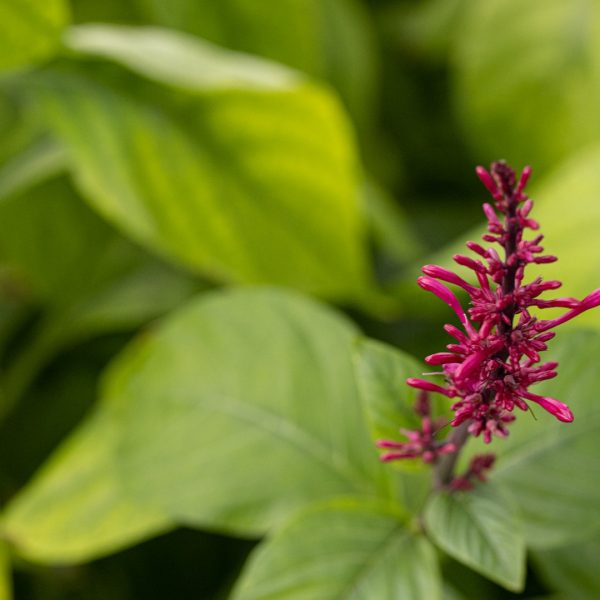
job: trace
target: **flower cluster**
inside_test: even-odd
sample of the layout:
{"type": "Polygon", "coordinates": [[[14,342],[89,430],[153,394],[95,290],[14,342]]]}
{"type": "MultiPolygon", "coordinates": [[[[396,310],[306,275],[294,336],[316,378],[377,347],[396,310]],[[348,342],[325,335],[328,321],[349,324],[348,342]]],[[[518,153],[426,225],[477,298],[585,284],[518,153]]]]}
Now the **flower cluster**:
{"type": "MultiPolygon", "coordinates": [[[[540,353],[547,349],[547,342],[556,335],[551,329],[600,304],[600,289],[581,300],[571,298],[541,299],[542,295],[561,286],[559,281],[537,278],[525,283],[525,270],[528,265],[555,262],[556,257],[544,254],[541,244],[543,236],[539,234],[528,240],[523,236],[527,230],[537,231],[540,225],[529,216],[534,202],[523,192],[532,169],[525,167],[518,181],[513,170],[505,162],[494,162],[489,172],[480,166],[476,172],[494,200],[494,205],[487,203],[482,206],[488,221],[488,231],[482,239],[492,245],[485,247],[472,241],[466,244],[475,256],[455,255],[453,261],[473,272],[474,285],[452,271],[436,265],[426,265],[418,282],[422,288],[435,294],[455,312],[463,329],[447,324],[444,329],[454,340],[445,351],[434,354],[425,359],[428,364],[441,366],[444,380],[441,385],[422,379],[413,378],[406,380],[409,385],[424,391],[439,393],[454,400],[452,427],[464,426],[472,436],[481,436],[488,444],[494,435],[504,438],[508,433],[507,425],[515,419],[513,409],[529,410],[529,402],[534,402],[563,422],[573,421],[573,414],[565,404],[555,399],[533,393],[529,388],[535,383],[555,377],[557,362],[541,362],[540,353]],[[533,309],[563,308],[568,310],[561,316],[548,320],[539,319],[531,313],[533,309]],[[469,295],[470,305],[466,312],[448,284],[459,287],[469,295]]],[[[395,458],[420,455],[426,461],[431,461],[431,442],[426,443],[425,426],[422,432],[404,432],[410,442],[403,447],[384,445],[390,442],[379,442],[380,447],[393,447],[397,450],[395,458]]],[[[475,465],[473,475],[477,477],[494,462],[488,458],[475,465]]]]}
{"type": "Polygon", "coordinates": [[[391,451],[381,454],[381,460],[385,462],[399,459],[420,457],[426,463],[433,463],[440,456],[456,452],[456,446],[448,441],[437,441],[435,436],[438,431],[448,424],[443,417],[432,420],[429,396],[428,392],[422,391],[415,405],[415,411],[422,419],[421,430],[415,430],[400,429],[401,433],[407,438],[407,442],[399,442],[391,440],[378,440],[377,447],[391,451]]]}

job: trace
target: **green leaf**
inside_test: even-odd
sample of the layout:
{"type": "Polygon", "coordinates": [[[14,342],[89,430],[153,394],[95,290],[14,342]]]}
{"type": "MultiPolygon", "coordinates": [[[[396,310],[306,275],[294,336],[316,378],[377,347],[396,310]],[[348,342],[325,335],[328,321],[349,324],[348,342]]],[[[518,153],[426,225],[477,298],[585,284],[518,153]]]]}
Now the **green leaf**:
{"type": "Polygon", "coordinates": [[[600,480],[592,474],[600,472],[600,455],[597,442],[600,431],[600,409],[598,404],[597,358],[600,353],[600,333],[585,332],[559,332],[560,337],[552,346],[545,359],[559,362],[558,377],[535,388],[536,393],[553,397],[567,403],[574,412],[575,420],[570,424],[561,423],[541,409],[535,410],[535,419],[523,413],[511,427],[510,436],[503,445],[498,445],[497,451],[501,452],[497,465],[492,473],[493,480],[501,483],[516,499],[523,517],[524,530],[528,545],[537,548],[558,546],[589,537],[600,531],[600,480]]]}
{"type": "Polygon", "coordinates": [[[106,282],[127,271],[139,261],[141,252],[120,236],[83,203],[65,177],[54,178],[39,185],[34,185],[38,172],[30,172],[27,190],[4,199],[0,205],[0,260],[10,268],[33,297],[51,305],[73,305],[81,298],[104,286],[106,282]]]}
{"type": "Polygon", "coordinates": [[[160,511],[147,508],[145,504],[131,501],[116,477],[113,452],[116,430],[111,413],[106,409],[94,415],[59,448],[30,484],[11,501],[0,523],[0,531],[15,547],[20,555],[32,561],[54,564],[71,564],[83,562],[108,554],[169,529],[171,524],[160,511]]]}
{"type": "Polygon", "coordinates": [[[10,560],[8,548],[6,543],[3,540],[0,544],[0,600],[9,600],[13,599],[12,586],[11,562],[10,560]]]}
{"type": "MultiPolygon", "coordinates": [[[[44,114],[66,145],[71,168],[86,199],[100,212],[140,242],[182,264],[223,281],[282,284],[330,297],[362,300],[370,286],[357,177],[357,159],[347,121],[335,99],[326,90],[305,82],[275,90],[240,84],[221,91],[190,78],[185,110],[142,102],[78,78],[50,74],[37,80],[36,94],[44,114]]],[[[154,40],[165,51],[179,53],[182,34],[162,32],[154,40]]],[[[105,27],[116,36],[120,31],[124,41],[134,45],[137,38],[127,29],[105,27]]],[[[197,65],[202,65],[207,58],[203,44],[194,45],[197,65]]],[[[132,59],[121,56],[122,44],[110,46],[124,63],[132,59]]],[[[165,71],[155,63],[154,75],[160,78],[165,71]]],[[[200,72],[189,61],[185,64],[190,73],[200,72]]],[[[187,50],[194,41],[185,37],[187,50]]]]}
{"type": "Polygon", "coordinates": [[[413,429],[420,427],[420,418],[415,414],[414,407],[417,395],[414,389],[406,384],[406,379],[415,376],[423,370],[414,358],[390,346],[379,342],[367,340],[358,345],[355,360],[356,378],[362,401],[366,412],[372,439],[375,441],[381,439],[399,439],[399,428],[413,429]]]}
{"type": "Polygon", "coordinates": [[[65,170],[66,164],[64,150],[52,139],[43,138],[37,140],[21,153],[14,156],[0,167],[0,203],[5,199],[11,196],[16,195],[48,179],[62,174],[65,170]]]}
{"type": "Polygon", "coordinates": [[[68,7],[65,0],[45,0],[41,2],[34,0],[2,0],[0,7],[0,69],[11,69],[25,66],[46,60],[54,54],[59,46],[61,34],[69,19],[68,7]]]}
{"type": "Polygon", "coordinates": [[[372,37],[372,27],[366,10],[355,0],[281,0],[269,3],[258,3],[253,0],[220,0],[218,4],[211,0],[171,0],[168,5],[160,0],[138,0],[142,11],[153,23],[182,30],[235,50],[258,55],[284,64],[316,77],[328,79],[336,87],[355,116],[362,120],[373,110],[377,70],[375,47],[372,37]]]}
{"type": "MultiPolygon", "coordinates": [[[[600,207],[598,201],[600,194],[600,145],[596,144],[574,155],[541,180],[534,190],[534,198],[539,199],[532,214],[533,218],[538,219],[545,237],[544,244],[549,253],[557,255],[560,260],[539,269],[539,273],[548,279],[558,279],[564,283],[560,296],[571,296],[582,298],[597,288],[600,280],[600,249],[596,243],[597,233],[600,228],[600,207]],[[576,198],[576,202],[570,202],[571,198],[576,198]]],[[[572,322],[578,326],[587,326],[600,327],[600,314],[594,310],[585,313],[572,322]]],[[[543,315],[550,315],[550,311],[544,311],[543,315]]]]}
{"type": "Polygon", "coordinates": [[[372,448],[353,381],[351,356],[356,330],[349,322],[314,302],[288,292],[265,289],[254,289],[210,294],[172,315],[159,329],[137,340],[111,367],[105,387],[105,397],[119,405],[122,436],[118,454],[121,478],[135,496],[156,506],[180,522],[247,535],[260,535],[308,501],[339,494],[387,495],[387,474],[372,448]]]}
{"type": "Polygon", "coordinates": [[[455,82],[457,102],[467,135],[477,156],[490,158],[504,157],[513,164],[546,167],[598,138],[600,131],[600,114],[596,109],[600,99],[600,39],[597,32],[600,21],[600,4],[586,0],[536,0],[525,3],[515,0],[491,0],[483,2],[469,2],[465,25],[456,33],[457,51],[452,64],[456,66],[455,82]]]}
{"type": "MultiPolygon", "coordinates": [[[[42,367],[61,349],[97,334],[132,329],[180,304],[200,287],[189,278],[151,258],[112,229],[84,204],[65,177],[52,178],[40,184],[38,180],[53,173],[46,161],[29,163],[25,157],[15,158],[22,166],[18,184],[11,195],[0,198],[0,266],[4,285],[13,288],[22,306],[40,306],[44,312],[43,318],[16,352],[12,352],[3,365],[0,384],[0,420],[9,412],[42,367]]],[[[0,188],[16,187],[5,183],[11,179],[6,170],[0,176],[0,188]]],[[[26,155],[35,154],[38,147],[33,147],[26,155]]]]}
{"type": "Polygon", "coordinates": [[[273,90],[292,89],[300,84],[302,77],[298,73],[274,63],[248,55],[227,50],[206,41],[161,28],[116,26],[91,24],[71,27],[64,36],[66,45],[77,52],[99,56],[116,61],[145,76],[165,84],[189,90],[210,90],[243,88],[273,90]]]}
{"type": "Polygon", "coordinates": [[[425,538],[411,533],[402,521],[402,517],[391,509],[362,501],[348,499],[334,501],[310,509],[299,515],[257,548],[243,574],[233,595],[234,600],[261,600],[270,599],[303,600],[309,598],[316,600],[342,599],[363,600],[397,600],[441,600],[441,584],[434,550],[425,538]]]}
{"type": "Polygon", "coordinates": [[[525,541],[521,533],[521,524],[515,507],[500,489],[490,484],[484,484],[469,492],[440,492],[433,496],[426,507],[424,515],[428,534],[438,546],[459,561],[507,588],[514,591],[523,590],[525,575],[525,541]]]}
{"type": "Polygon", "coordinates": [[[549,588],[563,594],[565,599],[578,600],[589,600],[600,597],[600,579],[598,575],[598,556],[600,556],[600,538],[597,537],[591,541],[571,546],[542,551],[533,552],[534,565],[549,588]]]}
{"type": "Polygon", "coordinates": [[[403,4],[393,5],[385,12],[389,30],[400,45],[407,46],[408,50],[421,56],[434,63],[446,63],[460,32],[464,31],[461,26],[468,0],[426,0],[417,4],[403,4]]]}
{"type": "MultiPolygon", "coordinates": [[[[355,371],[358,388],[365,409],[371,435],[374,441],[384,439],[403,440],[403,436],[398,430],[403,429],[420,429],[421,420],[414,411],[417,396],[417,392],[405,382],[408,378],[418,376],[424,368],[411,356],[391,346],[375,341],[367,340],[359,344],[355,358],[355,371]]],[[[420,461],[406,460],[393,462],[394,466],[402,470],[410,470],[419,469],[425,465],[420,461]]],[[[431,398],[433,416],[447,413],[447,407],[436,404],[436,398],[431,398]]]]}
{"type": "Polygon", "coordinates": [[[395,201],[386,191],[371,180],[365,184],[364,195],[367,215],[374,240],[384,257],[392,260],[396,268],[419,255],[423,250],[422,245],[417,238],[409,224],[409,220],[395,201]]]}

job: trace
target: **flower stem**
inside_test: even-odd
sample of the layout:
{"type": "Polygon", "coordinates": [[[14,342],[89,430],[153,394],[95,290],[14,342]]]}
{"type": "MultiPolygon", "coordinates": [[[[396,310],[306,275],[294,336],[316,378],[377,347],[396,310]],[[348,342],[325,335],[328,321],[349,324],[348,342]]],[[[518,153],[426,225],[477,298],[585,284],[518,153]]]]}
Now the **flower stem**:
{"type": "Polygon", "coordinates": [[[466,421],[454,429],[448,437],[447,441],[456,447],[456,451],[450,454],[444,455],[438,458],[433,469],[433,485],[434,489],[439,490],[444,488],[451,482],[454,477],[455,467],[462,449],[470,436],[468,429],[471,421],[466,421]]]}

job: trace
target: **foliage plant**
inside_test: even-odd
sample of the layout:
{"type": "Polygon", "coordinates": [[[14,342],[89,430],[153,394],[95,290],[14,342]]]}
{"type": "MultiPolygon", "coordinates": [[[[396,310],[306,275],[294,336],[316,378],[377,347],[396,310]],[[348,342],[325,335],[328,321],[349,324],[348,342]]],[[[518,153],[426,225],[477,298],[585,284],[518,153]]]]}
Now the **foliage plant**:
{"type": "Polygon", "coordinates": [[[439,352],[426,357],[427,365],[443,366],[444,386],[417,378],[408,378],[407,383],[423,392],[414,409],[423,420],[420,430],[403,430],[408,442],[378,441],[379,448],[392,449],[381,457],[385,461],[419,458],[434,465],[436,488],[471,489],[473,479],[485,480],[485,472],[491,468],[495,458],[493,454],[474,456],[465,474],[455,477],[454,470],[457,456],[470,435],[483,438],[488,445],[494,435],[503,438],[509,434],[507,425],[515,420],[514,409],[532,411],[527,401],[536,403],[561,422],[571,423],[574,417],[568,406],[554,398],[538,395],[528,390],[531,385],[556,377],[558,362],[551,361],[540,364],[540,353],[548,350],[547,342],[555,337],[554,328],[600,304],[600,288],[581,300],[571,298],[539,299],[545,292],[561,288],[562,282],[555,280],[545,281],[540,277],[524,284],[527,265],[552,263],[558,259],[552,255],[542,255],[541,233],[529,240],[524,237],[526,230],[539,230],[539,223],[530,217],[534,202],[523,192],[532,170],[526,166],[517,182],[513,169],[503,162],[494,162],[489,173],[482,167],[477,168],[478,175],[494,199],[496,208],[503,216],[502,222],[491,204],[485,203],[482,208],[488,220],[488,232],[483,237],[484,241],[501,246],[503,257],[492,247],[485,248],[474,242],[467,242],[467,247],[481,259],[458,254],[453,257],[455,262],[471,270],[477,278],[477,286],[469,283],[454,272],[436,265],[423,266],[424,275],[418,279],[420,287],[435,294],[455,312],[464,331],[448,323],[443,329],[456,340],[447,346],[448,352],[439,352]],[[443,419],[432,423],[429,392],[434,392],[455,400],[451,407],[454,412],[450,425],[455,428],[444,440],[436,441],[436,434],[447,426],[443,419]],[[532,309],[567,308],[565,314],[546,321],[532,315],[532,309]],[[470,298],[469,318],[447,283],[463,289],[470,298]]]}
{"type": "Polygon", "coordinates": [[[600,112],[600,3],[583,0],[426,0],[0,0],[0,600],[203,598],[207,600],[457,600],[518,598],[592,600],[600,597],[600,488],[599,327],[600,271],[600,112]],[[482,242],[463,242],[480,234],[481,190],[471,165],[507,157],[476,173],[493,199],[483,207],[488,226],[482,242]],[[535,166],[535,178],[527,166],[518,177],[507,164],[535,166]]]}

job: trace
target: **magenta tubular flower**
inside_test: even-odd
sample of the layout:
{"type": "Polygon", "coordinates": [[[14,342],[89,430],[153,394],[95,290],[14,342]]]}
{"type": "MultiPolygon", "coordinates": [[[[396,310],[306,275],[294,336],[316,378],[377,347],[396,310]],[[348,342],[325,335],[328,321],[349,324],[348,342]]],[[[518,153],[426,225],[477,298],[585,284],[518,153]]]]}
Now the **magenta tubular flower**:
{"type": "Polygon", "coordinates": [[[529,217],[533,204],[523,191],[532,170],[526,166],[517,182],[514,172],[503,162],[494,162],[489,172],[480,166],[475,170],[494,200],[494,205],[484,204],[483,209],[488,221],[488,231],[483,237],[484,241],[500,246],[503,257],[494,246],[487,248],[474,242],[466,244],[476,257],[456,255],[454,261],[474,271],[478,286],[472,285],[453,272],[433,264],[423,267],[424,277],[419,278],[419,285],[437,296],[453,309],[465,332],[449,325],[445,329],[458,341],[447,346],[448,351],[427,357],[427,363],[442,365],[445,381],[442,385],[418,379],[409,379],[407,383],[413,387],[437,392],[457,400],[452,406],[454,417],[451,424],[455,427],[468,422],[468,432],[476,436],[482,435],[488,444],[494,435],[505,437],[508,433],[506,425],[514,419],[513,411],[515,407],[525,411],[529,409],[529,402],[534,402],[561,421],[573,421],[573,414],[565,404],[554,399],[540,396],[528,390],[531,385],[556,376],[556,363],[541,363],[540,352],[547,349],[546,342],[555,335],[549,330],[600,304],[600,289],[581,300],[572,298],[540,299],[541,294],[561,287],[559,281],[543,281],[540,277],[524,284],[526,266],[532,263],[541,264],[555,261],[557,257],[542,254],[542,234],[527,240],[524,235],[527,230],[539,230],[539,224],[529,217]],[[550,320],[539,320],[529,312],[532,307],[569,309],[563,316],[550,320]],[[454,294],[445,284],[456,285],[469,295],[471,307],[465,312],[454,294]]]}
{"type": "Polygon", "coordinates": [[[456,255],[454,259],[456,263],[473,271],[476,286],[448,269],[435,265],[427,265],[417,283],[434,294],[449,306],[456,315],[463,330],[449,323],[443,329],[455,339],[446,350],[426,357],[426,363],[441,366],[443,379],[435,382],[414,378],[407,379],[408,385],[426,392],[438,393],[453,400],[451,425],[455,428],[445,441],[435,441],[429,414],[423,416],[422,431],[403,431],[408,442],[379,441],[379,447],[394,450],[382,456],[383,461],[417,457],[436,464],[435,482],[438,487],[448,486],[452,489],[468,489],[472,478],[485,480],[484,472],[493,465],[493,455],[488,454],[475,457],[467,473],[453,479],[456,454],[469,436],[482,436],[487,444],[494,436],[507,437],[509,424],[515,419],[514,409],[530,410],[530,403],[535,403],[561,421],[570,422],[575,418],[567,405],[555,399],[534,394],[529,388],[539,382],[556,376],[557,362],[541,362],[541,354],[555,334],[551,329],[600,304],[600,288],[581,300],[570,298],[541,299],[542,295],[561,286],[559,281],[537,278],[525,283],[525,270],[528,265],[554,262],[557,257],[543,254],[541,234],[526,240],[526,230],[538,231],[540,225],[529,216],[534,204],[523,191],[532,171],[526,166],[517,182],[514,171],[501,160],[492,164],[490,171],[477,166],[476,173],[493,198],[494,204],[483,204],[483,210],[488,222],[487,233],[482,236],[489,247],[470,241],[467,246],[474,256],[456,255]],[[563,308],[567,311],[555,319],[541,320],[530,314],[532,309],[563,308]],[[469,295],[469,307],[466,311],[448,285],[455,286],[469,295]]]}
{"type": "Polygon", "coordinates": [[[400,442],[389,440],[379,440],[376,446],[387,451],[379,457],[385,462],[399,459],[414,458],[420,458],[426,463],[434,463],[439,456],[450,454],[456,451],[454,444],[448,441],[436,441],[436,433],[447,424],[444,418],[432,420],[430,412],[430,405],[428,391],[422,391],[417,400],[414,411],[422,418],[421,430],[415,430],[400,429],[401,433],[406,437],[407,441],[400,442]]]}

